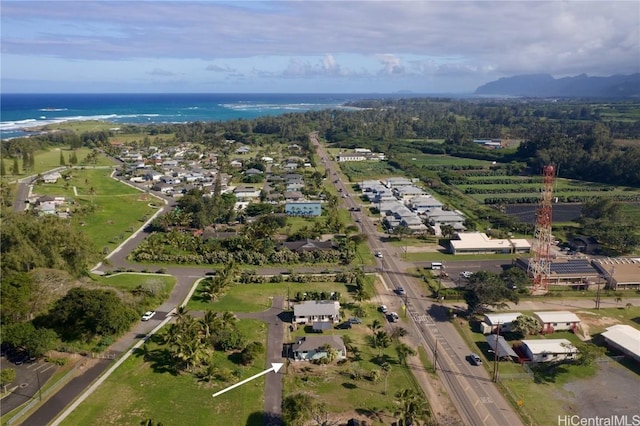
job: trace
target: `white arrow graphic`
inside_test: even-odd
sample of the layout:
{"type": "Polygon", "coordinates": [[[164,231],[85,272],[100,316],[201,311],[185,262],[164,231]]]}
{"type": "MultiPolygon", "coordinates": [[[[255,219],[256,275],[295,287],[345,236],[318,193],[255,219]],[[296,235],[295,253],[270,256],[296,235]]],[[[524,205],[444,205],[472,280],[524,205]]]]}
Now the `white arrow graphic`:
{"type": "Polygon", "coordinates": [[[213,398],[242,385],[248,382],[268,373],[272,371],[277,373],[284,363],[271,363],[272,367],[255,375],[250,377],[235,384],[229,387],[217,392],[212,395],[213,398]]]}

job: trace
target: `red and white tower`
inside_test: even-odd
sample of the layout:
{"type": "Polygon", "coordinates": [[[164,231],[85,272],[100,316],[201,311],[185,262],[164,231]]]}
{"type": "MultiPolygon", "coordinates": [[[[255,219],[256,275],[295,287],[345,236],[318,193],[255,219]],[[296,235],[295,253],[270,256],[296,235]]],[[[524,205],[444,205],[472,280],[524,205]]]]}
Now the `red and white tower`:
{"type": "Polygon", "coordinates": [[[552,211],[553,191],[555,179],[555,168],[551,165],[547,165],[543,167],[543,184],[540,202],[536,212],[536,220],[534,237],[531,250],[532,254],[528,266],[528,273],[533,279],[533,294],[542,294],[548,291],[549,278],[550,274],[552,237],[552,211]]]}

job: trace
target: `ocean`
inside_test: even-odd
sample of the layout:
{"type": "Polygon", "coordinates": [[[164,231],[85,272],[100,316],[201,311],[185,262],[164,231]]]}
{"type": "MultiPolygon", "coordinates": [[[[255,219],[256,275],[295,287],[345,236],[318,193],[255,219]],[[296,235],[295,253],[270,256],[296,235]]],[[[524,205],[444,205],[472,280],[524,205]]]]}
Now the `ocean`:
{"type": "Polygon", "coordinates": [[[200,121],[225,121],[235,119],[251,119],[261,116],[334,108],[338,108],[348,101],[375,98],[407,97],[409,95],[373,94],[0,94],[0,138],[4,139],[24,136],[32,133],[24,130],[44,125],[74,120],[101,120],[116,123],[148,124],[155,123],[180,123],[200,121]]]}

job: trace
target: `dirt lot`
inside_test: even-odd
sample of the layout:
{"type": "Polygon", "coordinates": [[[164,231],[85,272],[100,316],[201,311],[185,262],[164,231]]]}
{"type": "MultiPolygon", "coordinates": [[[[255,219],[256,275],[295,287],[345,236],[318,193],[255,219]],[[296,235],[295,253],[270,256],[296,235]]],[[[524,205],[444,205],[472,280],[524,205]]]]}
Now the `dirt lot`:
{"type": "Polygon", "coordinates": [[[599,363],[598,373],[592,378],[575,381],[567,384],[563,387],[567,392],[562,398],[567,401],[565,405],[567,411],[558,415],[573,414],[579,414],[582,418],[606,417],[627,415],[630,422],[631,416],[640,414],[640,408],[638,402],[640,394],[640,377],[632,371],[612,360],[599,363]]]}

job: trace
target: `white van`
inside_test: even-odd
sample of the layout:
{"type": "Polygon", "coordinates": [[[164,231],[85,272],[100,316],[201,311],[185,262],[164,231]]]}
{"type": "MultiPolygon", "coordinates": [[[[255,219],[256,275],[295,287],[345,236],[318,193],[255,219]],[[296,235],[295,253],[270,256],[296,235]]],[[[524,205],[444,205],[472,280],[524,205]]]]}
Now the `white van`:
{"type": "Polygon", "coordinates": [[[431,265],[431,269],[434,270],[441,270],[443,266],[444,265],[440,262],[432,262],[431,265]]]}

